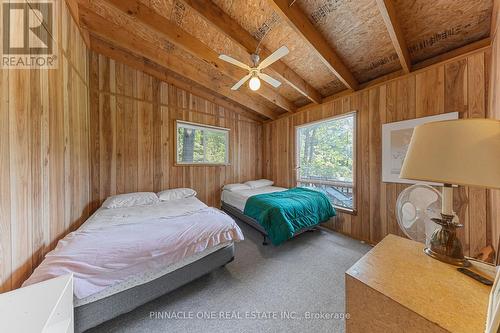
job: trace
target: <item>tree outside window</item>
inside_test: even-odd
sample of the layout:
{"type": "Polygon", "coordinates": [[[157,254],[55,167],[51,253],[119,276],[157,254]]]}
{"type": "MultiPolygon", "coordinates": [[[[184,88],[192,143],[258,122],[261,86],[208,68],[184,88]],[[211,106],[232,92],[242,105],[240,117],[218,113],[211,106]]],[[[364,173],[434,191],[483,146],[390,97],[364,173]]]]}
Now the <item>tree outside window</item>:
{"type": "Polygon", "coordinates": [[[228,164],[229,136],[229,129],[215,127],[199,124],[177,121],[176,128],[177,126],[176,159],[178,164],[228,164]]]}
{"type": "Polygon", "coordinates": [[[330,199],[334,206],[350,210],[355,210],[354,194],[355,156],[355,139],[356,117],[355,112],[345,115],[301,126],[296,128],[297,142],[297,186],[311,188],[325,193],[330,199]]]}

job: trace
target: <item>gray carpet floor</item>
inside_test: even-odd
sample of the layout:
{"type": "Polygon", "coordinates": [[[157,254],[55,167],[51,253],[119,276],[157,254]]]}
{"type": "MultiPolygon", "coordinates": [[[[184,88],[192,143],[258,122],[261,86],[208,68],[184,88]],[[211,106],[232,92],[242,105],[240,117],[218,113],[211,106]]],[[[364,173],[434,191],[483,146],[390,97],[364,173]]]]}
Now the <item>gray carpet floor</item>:
{"type": "Polygon", "coordinates": [[[235,260],[225,266],[151,302],[88,331],[93,333],[108,332],[336,332],[344,332],[345,320],[339,319],[345,311],[344,298],[344,272],[369,250],[370,246],[344,236],[325,230],[304,233],[280,246],[262,246],[262,236],[249,226],[239,222],[246,239],[236,245],[235,260]],[[161,312],[164,317],[150,318],[151,314],[161,312]],[[167,316],[178,318],[164,318],[167,316]]]}

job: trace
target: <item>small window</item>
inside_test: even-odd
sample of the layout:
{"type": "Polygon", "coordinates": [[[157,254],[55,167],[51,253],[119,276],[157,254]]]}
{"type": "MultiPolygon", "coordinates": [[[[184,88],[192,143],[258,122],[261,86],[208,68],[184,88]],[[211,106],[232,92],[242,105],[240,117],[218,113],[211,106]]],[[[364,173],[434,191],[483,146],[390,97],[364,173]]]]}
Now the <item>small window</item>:
{"type": "Polygon", "coordinates": [[[301,126],[296,128],[297,148],[297,186],[318,190],[326,194],[335,207],[349,211],[355,211],[355,161],[356,113],[345,115],[301,126]]]}
{"type": "Polygon", "coordinates": [[[206,125],[177,121],[176,124],[176,160],[178,164],[199,164],[222,165],[229,164],[228,158],[229,154],[229,129],[210,126],[206,125]]]}

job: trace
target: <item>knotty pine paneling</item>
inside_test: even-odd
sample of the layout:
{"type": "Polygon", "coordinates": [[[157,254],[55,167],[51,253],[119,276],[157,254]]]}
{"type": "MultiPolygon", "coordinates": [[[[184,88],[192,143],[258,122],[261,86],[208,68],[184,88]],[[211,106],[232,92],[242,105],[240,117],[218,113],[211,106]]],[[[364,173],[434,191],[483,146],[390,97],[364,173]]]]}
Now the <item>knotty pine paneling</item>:
{"type": "Polygon", "coordinates": [[[89,214],[88,204],[90,200],[89,140],[88,73],[88,56],[85,44],[64,3],[54,2],[59,6],[57,27],[60,31],[57,45],[59,52],[59,65],[57,69],[47,70],[0,70],[0,293],[19,287],[43,258],[46,253],[54,247],[58,239],[81,224],[89,214]]]}
{"type": "MultiPolygon", "coordinates": [[[[296,186],[295,161],[295,126],[357,110],[356,195],[357,215],[341,214],[329,222],[328,226],[332,229],[371,243],[376,243],[389,233],[403,235],[396,222],[395,207],[397,196],[407,185],[403,184],[383,183],[381,179],[381,124],[450,112],[459,111],[462,118],[486,116],[486,94],[489,76],[488,70],[490,53],[487,49],[398,78],[333,100],[320,106],[315,106],[289,116],[265,124],[263,137],[264,147],[264,177],[274,180],[278,186],[291,187],[296,186]]],[[[460,187],[455,192],[454,208],[465,226],[460,232],[466,254],[476,254],[482,247],[492,243],[491,229],[493,220],[487,213],[487,191],[483,189],[460,187]]]]}
{"type": "Polygon", "coordinates": [[[201,98],[142,72],[98,54],[90,53],[90,80],[91,166],[91,185],[92,209],[96,209],[108,196],[122,193],[138,191],[160,191],[167,188],[188,187],[195,189],[198,193],[198,198],[210,206],[220,207],[221,187],[226,183],[241,182],[262,177],[262,124],[233,111],[201,98]],[[174,157],[175,151],[174,141],[175,119],[229,128],[230,132],[230,166],[176,166],[174,157]]]}

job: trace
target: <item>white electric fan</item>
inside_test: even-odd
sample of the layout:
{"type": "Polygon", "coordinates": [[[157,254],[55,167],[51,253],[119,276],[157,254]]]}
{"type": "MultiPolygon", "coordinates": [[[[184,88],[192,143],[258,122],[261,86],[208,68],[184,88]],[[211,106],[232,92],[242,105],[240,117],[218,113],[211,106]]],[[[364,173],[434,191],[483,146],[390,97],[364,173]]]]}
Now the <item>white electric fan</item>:
{"type": "Polygon", "coordinates": [[[432,221],[432,218],[440,218],[441,206],[441,193],[434,188],[427,185],[417,184],[409,187],[402,191],[398,197],[396,204],[397,216],[397,220],[400,227],[406,236],[413,240],[424,243],[428,246],[428,241],[435,230],[441,228],[438,224],[432,221]]]}
{"type": "Polygon", "coordinates": [[[249,72],[249,74],[245,76],[230,89],[237,90],[248,80],[250,89],[255,91],[260,88],[260,78],[275,88],[278,88],[282,83],[266,74],[261,72],[264,69],[288,54],[289,50],[286,46],[282,46],[262,61],[260,63],[260,58],[257,52],[251,55],[251,59],[253,63],[252,67],[245,64],[227,55],[221,54],[218,58],[239,67],[243,68],[249,72]]]}

